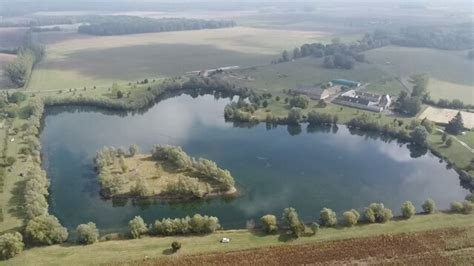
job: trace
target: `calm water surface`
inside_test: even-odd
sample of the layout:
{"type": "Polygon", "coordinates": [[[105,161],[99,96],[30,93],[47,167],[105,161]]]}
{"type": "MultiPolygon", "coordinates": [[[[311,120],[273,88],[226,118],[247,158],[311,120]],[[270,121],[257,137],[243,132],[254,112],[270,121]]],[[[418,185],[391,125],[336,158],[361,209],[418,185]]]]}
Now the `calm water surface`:
{"type": "Polygon", "coordinates": [[[41,137],[43,148],[44,166],[51,180],[50,210],[67,228],[75,228],[78,224],[94,221],[103,232],[123,229],[131,218],[139,214],[149,223],[165,217],[180,217],[197,213],[217,216],[225,228],[244,227],[247,220],[256,219],[267,213],[274,213],[279,217],[284,207],[294,206],[306,221],[316,220],[322,207],[329,207],[339,212],[353,207],[361,210],[371,202],[383,202],[398,214],[400,204],[410,199],[418,209],[426,198],[432,197],[441,208],[447,208],[451,201],[462,199],[468,192],[459,185],[459,178],[455,171],[446,169],[446,165],[429,153],[413,158],[413,154],[406,145],[352,134],[342,125],[336,131],[317,128],[309,131],[304,124],[300,129],[281,126],[269,130],[264,123],[252,128],[240,128],[224,121],[223,110],[229,99],[216,99],[209,95],[196,98],[184,95],[162,101],[142,114],[109,113],[93,108],[54,107],[48,109],[41,137]],[[241,197],[231,200],[217,199],[177,204],[157,203],[149,205],[107,201],[100,198],[97,177],[93,170],[92,160],[97,150],[105,146],[125,147],[133,143],[139,144],[142,151],[148,152],[154,144],[167,144],[180,145],[190,155],[214,160],[222,167],[230,170],[243,192],[241,197]]]}

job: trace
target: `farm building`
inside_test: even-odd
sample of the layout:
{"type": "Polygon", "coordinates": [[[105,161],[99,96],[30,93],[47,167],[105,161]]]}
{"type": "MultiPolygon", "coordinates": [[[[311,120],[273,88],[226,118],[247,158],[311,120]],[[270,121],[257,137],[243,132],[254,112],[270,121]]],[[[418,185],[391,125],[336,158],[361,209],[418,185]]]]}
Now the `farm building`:
{"type": "Polygon", "coordinates": [[[332,102],[334,103],[357,108],[377,112],[381,112],[384,110],[388,109],[391,104],[391,99],[390,95],[380,95],[362,92],[360,92],[353,90],[349,90],[338,97],[332,102]]]}
{"type": "Polygon", "coordinates": [[[298,94],[302,94],[306,95],[312,99],[314,100],[318,100],[325,99],[330,96],[330,93],[328,89],[324,89],[320,87],[302,87],[294,89],[292,91],[298,94]]]}
{"type": "Polygon", "coordinates": [[[332,84],[344,86],[351,87],[360,87],[362,83],[355,81],[343,79],[335,79],[331,81],[332,84]]]}

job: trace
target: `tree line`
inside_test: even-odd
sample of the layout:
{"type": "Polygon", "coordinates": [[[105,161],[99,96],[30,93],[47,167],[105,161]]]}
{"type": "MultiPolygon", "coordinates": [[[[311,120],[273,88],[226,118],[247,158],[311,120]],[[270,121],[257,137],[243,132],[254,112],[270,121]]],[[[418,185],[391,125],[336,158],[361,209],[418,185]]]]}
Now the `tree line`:
{"type": "Polygon", "coordinates": [[[11,83],[17,87],[23,87],[28,81],[31,75],[32,71],[34,67],[44,56],[45,50],[42,45],[35,44],[32,40],[30,30],[26,35],[24,44],[16,51],[17,57],[13,61],[5,65],[3,69],[4,74],[11,83]]]}
{"type": "Polygon", "coordinates": [[[293,51],[283,51],[281,57],[272,63],[276,63],[287,62],[293,59],[311,56],[317,58],[324,58],[322,66],[326,68],[330,68],[351,69],[355,62],[365,62],[365,57],[362,52],[388,45],[394,45],[416,47],[424,47],[449,50],[461,50],[474,48],[474,28],[471,23],[460,24],[445,26],[411,26],[401,28],[398,32],[381,29],[377,29],[371,33],[366,33],[363,38],[357,41],[357,43],[348,44],[342,43],[338,38],[334,38],[330,44],[317,43],[303,44],[302,46],[294,48],[293,51]]]}
{"type": "Polygon", "coordinates": [[[120,35],[142,33],[176,31],[208,29],[215,29],[220,28],[233,27],[236,25],[234,21],[226,20],[210,20],[196,19],[174,18],[155,19],[131,16],[102,16],[96,18],[88,24],[81,25],[78,29],[79,33],[104,36],[113,35],[120,35]]]}

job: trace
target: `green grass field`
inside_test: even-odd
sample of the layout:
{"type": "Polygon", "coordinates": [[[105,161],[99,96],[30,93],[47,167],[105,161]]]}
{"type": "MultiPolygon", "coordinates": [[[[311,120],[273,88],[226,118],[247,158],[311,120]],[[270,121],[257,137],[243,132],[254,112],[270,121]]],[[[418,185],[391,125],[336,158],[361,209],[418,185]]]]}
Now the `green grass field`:
{"type": "Polygon", "coordinates": [[[474,61],[467,59],[467,51],[448,51],[424,48],[413,48],[392,46],[366,51],[366,59],[370,62],[376,65],[376,67],[394,77],[405,79],[414,74],[419,73],[428,73],[430,76],[430,81],[428,87],[431,97],[435,99],[445,98],[450,100],[455,99],[459,99],[468,104],[474,104],[474,75],[474,61]]]}
{"type": "Polygon", "coordinates": [[[309,86],[329,81],[336,78],[341,78],[357,80],[368,84],[366,90],[378,93],[388,93],[392,95],[397,95],[403,90],[407,90],[401,82],[405,82],[411,75],[419,73],[429,73],[430,79],[428,89],[433,99],[445,98],[450,99],[460,99],[466,103],[474,104],[474,75],[474,61],[467,60],[465,51],[446,51],[422,48],[411,48],[389,46],[365,52],[368,63],[357,63],[352,70],[328,69],[321,67],[322,59],[304,58],[289,62],[255,67],[233,71],[228,76],[229,80],[257,90],[275,92],[299,86],[309,86]]]}
{"type": "Polygon", "coordinates": [[[336,228],[323,228],[314,236],[301,238],[291,241],[282,241],[281,235],[265,235],[251,233],[246,230],[232,231],[224,231],[204,236],[172,237],[147,237],[136,240],[108,241],[87,246],[71,245],[58,245],[29,249],[18,256],[8,261],[8,265],[57,265],[98,264],[141,260],[145,258],[169,258],[168,252],[171,242],[178,241],[183,244],[180,252],[171,256],[180,256],[194,254],[225,252],[280,245],[293,245],[326,241],[357,238],[391,234],[408,233],[455,227],[460,228],[472,226],[474,215],[436,213],[431,215],[417,215],[409,220],[391,221],[385,224],[376,224],[356,226],[351,228],[344,227],[336,228]],[[222,244],[218,241],[223,237],[231,238],[230,244],[222,244]]]}
{"type": "Polygon", "coordinates": [[[267,64],[276,57],[284,49],[309,42],[313,42],[324,35],[319,33],[258,29],[236,27],[228,29],[157,33],[102,37],[81,35],[69,32],[54,32],[42,33],[37,36],[39,41],[47,46],[47,56],[36,68],[27,87],[28,90],[42,90],[63,89],[87,86],[97,86],[119,82],[132,81],[141,79],[184,75],[186,72],[225,66],[249,66],[267,64]]]}
{"type": "Polygon", "coordinates": [[[242,86],[249,87],[261,91],[279,92],[283,90],[291,89],[300,86],[309,86],[324,83],[333,79],[342,78],[356,80],[366,83],[370,83],[370,86],[377,89],[384,86],[386,91],[399,91],[403,89],[402,85],[398,82],[393,80],[392,76],[379,69],[374,64],[362,63],[358,63],[352,70],[332,69],[328,69],[321,66],[323,60],[309,57],[289,62],[262,66],[233,71],[228,76],[229,81],[236,82],[242,86]]]}

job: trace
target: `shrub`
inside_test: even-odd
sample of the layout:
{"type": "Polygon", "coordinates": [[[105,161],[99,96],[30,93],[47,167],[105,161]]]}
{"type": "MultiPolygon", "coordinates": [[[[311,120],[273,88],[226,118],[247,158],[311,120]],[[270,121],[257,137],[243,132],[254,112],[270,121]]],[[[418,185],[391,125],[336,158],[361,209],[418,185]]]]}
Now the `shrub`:
{"type": "Polygon", "coordinates": [[[313,235],[314,235],[319,231],[320,225],[317,223],[312,223],[311,226],[311,230],[313,235]]]}
{"type": "Polygon", "coordinates": [[[88,244],[92,244],[96,242],[98,240],[99,236],[99,231],[96,226],[95,223],[90,222],[86,224],[82,224],[78,225],[76,230],[77,234],[77,239],[78,243],[87,245],[88,244]]]}
{"type": "Polygon", "coordinates": [[[455,201],[451,203],[451,211],[456,213],[460,213],[463,212],[463,204],[457,201],[455,201]]]}
{"type": "Polygon", "coordinates": [[[322,225],[325,226],[331,227],[336,225],[337,224],[337,220],[336,213],[331,209],[327,208],[323,208],[320,213],[320,220],[322,225]]]}
{"type": "Polygon", "coordinates": [[[68,237],[68,233],[66,228],[62,227],[58,220],[55,216],[49,215],[41,215],[32,219],[28,222],[25,230],[26,238],[34,244],[41,245],[47,245],[58,244],[64,242],[68,237]]]}
{"type": "Polygon", "coordinates": [[[403,203],[401,207],[402,216],[407,219],[411,218],[416,212],[416,210],[414,206],[410,201],[407,201],[403,203]]]}
{"type": "Polygon", "coordinates": [[[464,201],[462,204],[463,208],[462,212],[465,214],[469,214],[472,213],[472,212],[474,208],[474,203],[473,203],[469,201],[464,201]]]}
{"type": "Polygon", "coordinates": [[[26,100],[26,95],[20,92],[16,92],[14,93],[8,97],[8,101],[11,103],[19,103],[25,100],[26,100]]]}
{"type": "Polygon", "coordinates": [[[139,216],[135,216],[135,218],[130,221],[129,220],[129,225],[131,236],[136,239],[142,237],[140,236],[148,232],[148,229],[143,219],[139,216]]]}
{"type": "Polygon", "coordinates": [[[289,124],[298,124],[302,118],[302,110],[299,108],[293,107],[288,113],[287,119],[289,124]]]}
{"type": "Polygon", "coordinates": [[[24,247],[23,238],[21,234],[17,232],[13,232],[15,233],[7,233],[0,236],[0,259],[5,260],[13,257],[20,253],[23,249],[24,247]]]}
{"type": "Polygon", "coordinates": [[[351,210],[344,212],[343,215],[345,222],[348,226],[351,226],[356,225],[360,217],[360,214],[355,209],[351,209],[351,210]]]}
{"type": "Polygon", "coordinates": [[[436,209],[436,206],[434,201],[430,198],[429,198],[422,204],[422,208],[424,212],[429,214],[433,213],[436,209]]]}
{"type": "Polygon", "coordinates": [[[161,235],[180,235],[194,233],[200,234],[205,233],[210,233],[214,232],[221,227],[219,221],[217,217],[209,216],[203,216],[199,214],[196,214],[192,217],[178,218],[172,219],[168,218],[160,220],[156,220],[154,224],[154,233],[161,235]]]}
{"type": "Polygon", "coordinates": [[[262,216],[261,219],[262,225],[265,232],[271,234],[276,233],[278,229],[276,216],[268,214],[269,215],[262,216]]]}
{"type": "Polygon", "coordinates": [[[310,100],[308,96],[304,95],[299,95],[297,96],[296,96],[291,99],[290,99],[289,103],[291,107],[296,107],[304,109],[308,107],[309,103],[310,100]]]}
{"type": "Polygon", "coordinates": [[[294,236],[297,237],[301,236],[304,232],[305,230],[305,226],[300,220],[298,214],[295,209],[290,207],[291,208],[285,208],[283,214],[283,219],[288,225],[294,236]]]}
{"type": "Polygon", "coordinates": [[[5,161],[7,162],[5,163],[9,166],[11,166],[16,162],[16,158],[11,156],[7,157],[5,161]]]}
{"type": "Polygon", "coordinates": [[[474,203],[474,193],[472,193],[468,195],[465,197],[465,200],[469,201],[474,203]]]}
{"type": "Polygon", "coordinates": [[[181,247],[181,243],[177,241],[173,241],[175,242],[172,242],[171,247],[173,251],[173,252],[177,252],[181,247]]]}
{"type": "Polygon", "coordinates": [[[132,156],[132,157],[136,155],[139,151],[139,149],[138,145],[134,144],[132,144],[131,146],[130,144],[129,151],[130,156],[132,156]]]}
{"type": "Polygon", "coordinates": [[[364,216],[367,221],[371,223],[377,222],[382,223],[384,223],[388,221],[393,218],[393,215],[391,210],[387,208],[384,207],[383,203],[372,203],[366,208],[364,212],[364,216]]]}

